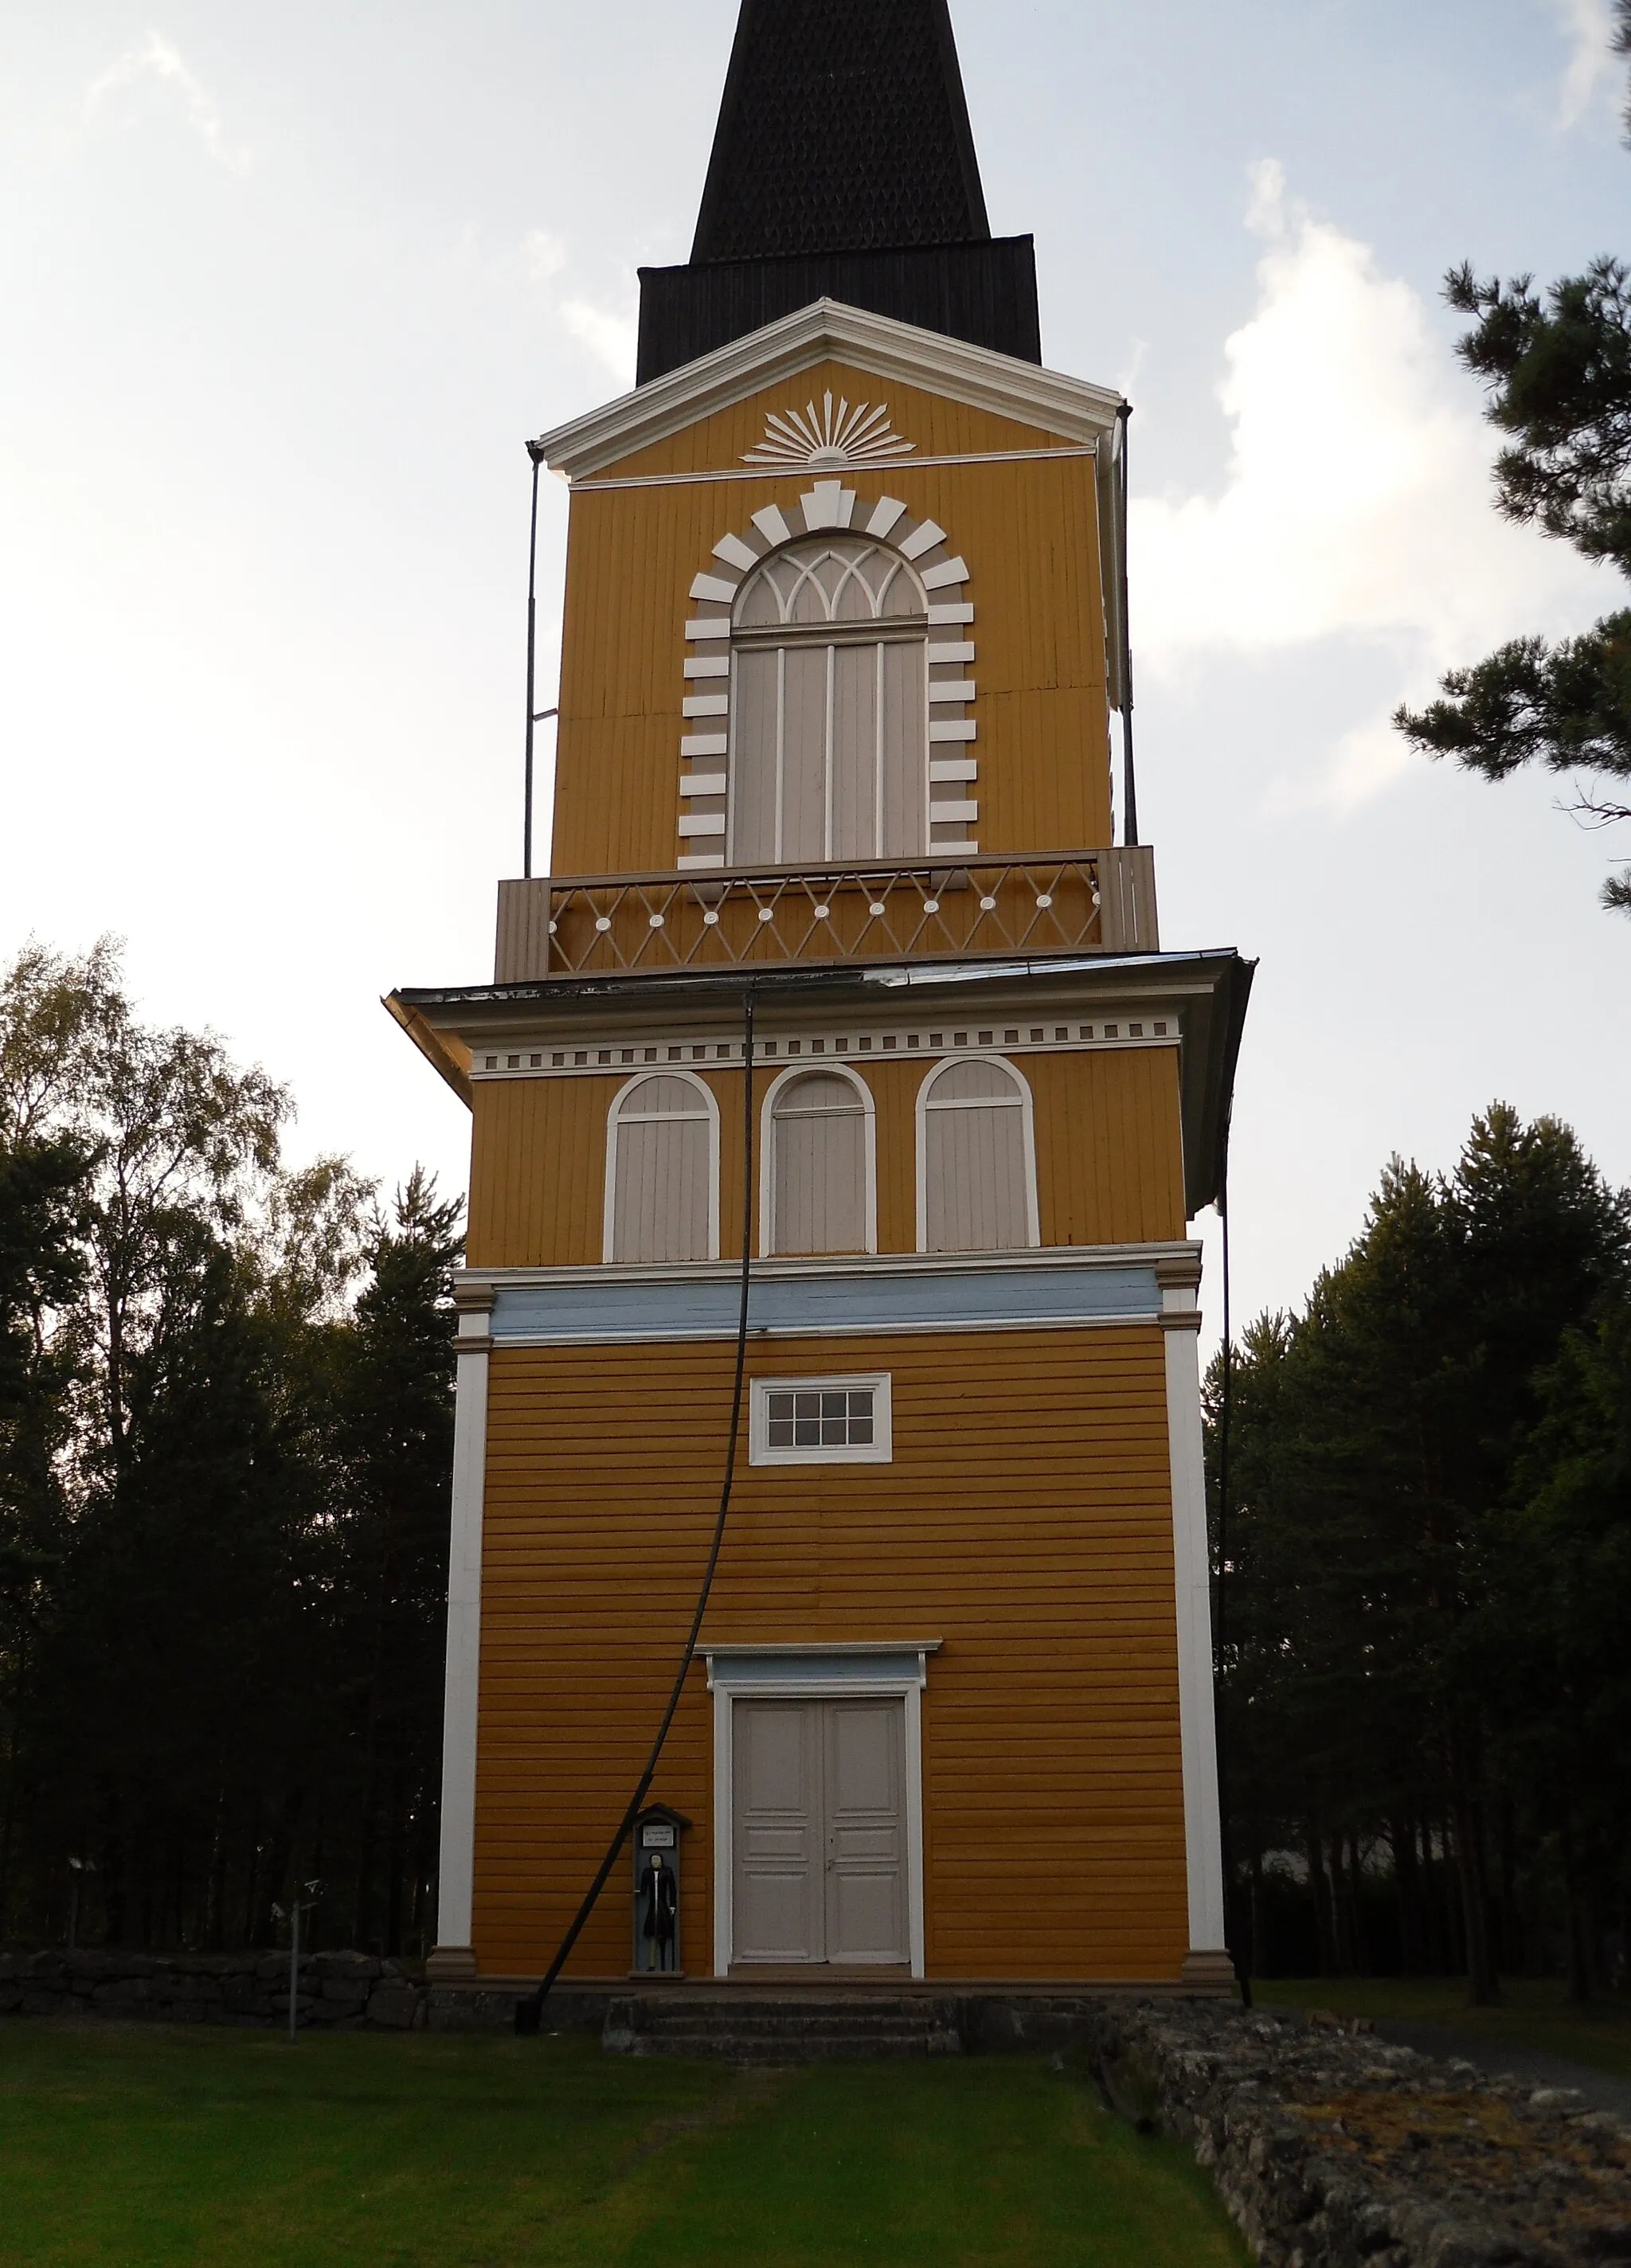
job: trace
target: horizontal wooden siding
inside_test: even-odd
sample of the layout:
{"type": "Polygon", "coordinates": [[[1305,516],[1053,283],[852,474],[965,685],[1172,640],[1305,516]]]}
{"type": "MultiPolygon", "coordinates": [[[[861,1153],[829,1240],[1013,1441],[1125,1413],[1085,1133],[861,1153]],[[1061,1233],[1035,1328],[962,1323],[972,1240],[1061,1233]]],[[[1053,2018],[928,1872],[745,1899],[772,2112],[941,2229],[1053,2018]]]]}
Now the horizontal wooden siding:
{"type": "MultiPolygon", "coordinates": [[[[742,1462],[706,1633],[716,1643],[939,1639],[924,1705],[927,1962],[935,1977],[1174,1978],[1187,1945],[1167,1432],[1161,1333],[1145,1329],[788,1343],[751,1349],[750,1372],[783,1376],[888,1369],[894,1378],[894,1462],[884,1466],[752,1468],[742,1462]]],[[[680,1653],[715,1513],[730,1393],[731,1349],[710,1346],[499,1352],[492,1359],[485,1537],[475,1935],[484,1972],[537,1973],[553,1952],[636,1778],[680,1653]]],[[[653,1793],[697,1822],[684,1846],[683,1932],[688,1971],[712,1967],[711,1703],[701,1663],[694,1669],[653,1793]]],[[[620,1870],[579,1946],[571,1974],[619,1976],[629,1963],[629,1892],[620,1870]]]]}

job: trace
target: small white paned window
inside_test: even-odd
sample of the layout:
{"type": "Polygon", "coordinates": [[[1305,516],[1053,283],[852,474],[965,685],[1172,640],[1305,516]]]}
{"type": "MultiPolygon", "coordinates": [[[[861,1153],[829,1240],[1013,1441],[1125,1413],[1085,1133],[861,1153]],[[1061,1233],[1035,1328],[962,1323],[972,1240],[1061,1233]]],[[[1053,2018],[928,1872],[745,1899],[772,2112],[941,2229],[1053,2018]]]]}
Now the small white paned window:
{"type": "Polygon", "coordinates": [[[770,1099],[765,1190],[770,1224],[769,1252],[777,1255],[860,1252],[874,1248],[873,1128],[866,1088],[846,1073],[830,1070],[799,1075],[778,1084],[770,1099]]]}
{"type": "Polygon", "coordinates": [[[1000,1057],[982,1057],[950,1063],[930,1073],[919,1094],[919,1243],[927,1252],[1004,1250],[1037,1245],[1039,1240],[1030,1088],[1017,1071],[1000,1057]]]}
{"type": "Polygon", "coordinates": [[[893,1455],[889,1375],[876,1375],[754,1381],[749,1452],[751,1463],[889,1462],[893,1455]]]}
{"type": "Polygon", "coordinates": [[[614,1101],[609,1121],[603,1257],[608,1263],[661,1263],[712,1259],[718,1256],[718,1114],[713,1096],[705,1084],[687,1073],[643,1075],[630,1081],[614,1101]]]}

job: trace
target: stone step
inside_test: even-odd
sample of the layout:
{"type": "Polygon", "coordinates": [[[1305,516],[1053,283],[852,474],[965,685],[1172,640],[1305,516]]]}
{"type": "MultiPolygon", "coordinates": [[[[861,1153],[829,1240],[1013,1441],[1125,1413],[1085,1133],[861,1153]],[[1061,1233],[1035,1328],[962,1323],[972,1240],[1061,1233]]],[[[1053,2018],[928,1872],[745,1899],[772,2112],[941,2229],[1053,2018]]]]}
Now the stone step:
{"type": "Polygon", "coordinates": [[[608,2038],[608,2050],[639,2057],[773,2064],[917,2058],[961,2053],[961,2041],[955,2033],[905,2033],[854,2037],[761,2035],[690,2034],[676,2031],[658,2036],[635,2035],[625,2046],[608,2038]]]}
{"type": "Polygon", "coordinates": [[[643,2008],[631,2014],[631,2020],[641,2032],[776,2032],[788,2029],[801,2032],[885,2032],[903,2024],[909,2030],[923,2030],[923,2025],[941,2025],[950,2021],[934,2009],[830,2009],[823,2007],[676,2009],[656,2013],[643,2008]]]}
{"type": "Polygon", "coordinates": [[[741,2061],[781,2061],[960,2053],[963,2046],[955,2003],[933,1996],[877,1995],[750,1997],[735,1993],[713,1996],[620,1996],[608,2007],[601,2043],[609,2052],[708,2057],[741,2061]]]}

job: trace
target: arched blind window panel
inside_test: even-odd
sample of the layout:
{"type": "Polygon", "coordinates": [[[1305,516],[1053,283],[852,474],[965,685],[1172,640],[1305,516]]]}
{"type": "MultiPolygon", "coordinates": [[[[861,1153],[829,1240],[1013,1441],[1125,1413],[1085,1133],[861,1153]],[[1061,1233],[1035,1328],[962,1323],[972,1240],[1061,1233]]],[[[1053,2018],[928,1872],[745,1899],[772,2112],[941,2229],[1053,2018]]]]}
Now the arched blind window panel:
{"type": "Polygon", "coordinates": [[[928,780],[926,600],[914,571],[897,553],[860,538],[837,537],[794,544],[767,557],[744,584],[736,599],[732,644],[730,854],[735,863],[820,863],[921,855],[926,841],[928,780]]]}
{"type": "Polygon", "coordinates": [[[670,1075],[655,1075],[638,1080],[615,1104],[610,1127],[605,1258],[617,1263],[648,1263],[710,1259],[716,1256],[714,1120],[705,1093],[691,1080],[670,1075]]]}
{"type": "Polygon", "coordinates": [[[866,1114],[861,1097],[849,1081],[832,1073],[815,1073],[794,1079],[779,1090],[772,1105],[771,1195],[772,1213],[771,1250],[777,1254],[859,1252],[867,1248],[867,1151],[866,1114]]]}
{"type": "Polygon", "coordinates": [[[954,1064],[930,1077],[923,1097],[921,1167],[924,1247],[930,1251],[1002,1250],[1035,1243],[1035,1200],[1026,1090],[1017,1075],[1005,1064],[984,1059],[954,1064]]]}

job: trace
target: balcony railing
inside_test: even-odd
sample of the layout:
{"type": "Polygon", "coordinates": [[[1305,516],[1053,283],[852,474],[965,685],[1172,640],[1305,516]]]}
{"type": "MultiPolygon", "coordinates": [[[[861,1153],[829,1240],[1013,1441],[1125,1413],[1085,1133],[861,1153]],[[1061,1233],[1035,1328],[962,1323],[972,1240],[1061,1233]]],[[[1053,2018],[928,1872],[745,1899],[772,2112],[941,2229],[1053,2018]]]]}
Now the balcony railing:
{"type": "Polygon", "coordinates": [[[831,867],[512,880],[500,882],[496,981],[521,983],[568,975],[645,975],[677,969],[1153,950],[1157,946],[1153,854],[1146,845],[1080,852],[908,865],[866,862],[831,867]]]}

